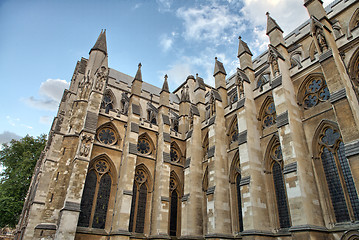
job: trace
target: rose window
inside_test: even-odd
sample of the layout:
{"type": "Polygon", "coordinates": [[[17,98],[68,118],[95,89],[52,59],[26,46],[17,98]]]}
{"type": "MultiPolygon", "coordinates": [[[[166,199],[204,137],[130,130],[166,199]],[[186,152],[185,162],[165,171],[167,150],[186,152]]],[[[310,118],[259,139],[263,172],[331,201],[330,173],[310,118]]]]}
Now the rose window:
{"type": "Polygon", "coordinates": [[[137,147],[137,151],[142,154],[146,154],[150,153],[150,142],[149,144],[148,140],[144,139],[140,139],[138,142],[137,147]]]}
{"type": "Polygon", "coordinates": [[[102,128],[98,134],[98,138],[101,143],[112,145],[116,143],[116,136],[115,132],[112,129],[108,128],[104,128],[103,130],[102,128]]]}

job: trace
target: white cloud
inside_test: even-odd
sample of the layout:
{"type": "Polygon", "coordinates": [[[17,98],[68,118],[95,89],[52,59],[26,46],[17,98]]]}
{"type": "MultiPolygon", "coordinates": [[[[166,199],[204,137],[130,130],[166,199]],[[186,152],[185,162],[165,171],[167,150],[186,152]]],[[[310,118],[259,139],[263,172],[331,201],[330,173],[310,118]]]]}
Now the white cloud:
{"type": "Polygon", "coordinates": [[[11,141],[13,139],[18,140],[22,139],[20,138],[22,137],[12,132],[6,131],[4,131],[4,132],[0,134],[0,144],[6,143],[11,141]]]}
{"type": "Polygon", "coordinates": [[[184,22],[185,31],[184,31],[183,35],[186,40],[205,41],[209,41],[213,42],[217,44],[222,44],[234,41],[239,33],[245,29],[245,25],[243,24],[239,15],[231,13],[229,6],[223,5],[218,5],[215,1],[211,1],[211,5],[202,5],[197,7],[187,8],[182,7],[178,9],[176,13],[178,17],[182,19],[184,22]]]}
{"type": "Polygon", "coordinates": [[[43,110],[56,111],[57,108],[62,96],[64,89],[69,87],[69,83],[65,80],[57,79],[47,79],[46,81],[41,83],[39,90],[39,94],[44,98],[38,99],[36,99],[36,98],[32,96],[24,100],[31,106],[43,110]]]}
{"type": "Polygon", "coordinates": [[[142,4],[140,3],[139,3],[135,4],[135,6],[133,8],[134,10],[139,8],[139,6],[140,8],[142,4]]]}
{"type": "Polygon", "coordinates": [[[9,116],[6,116],[6,118],[8,122],[11,126],[16,126],[17,124],[18,122],[19,124],[20,119],[18,118],[13,118],[9,116]]]}
{"type": "Polygon", "coordinates": [[[166,34],[162,34],[160,37],[160,44],[162,48],[163,51],[166,52],[170,49],[171,49],[172,45],[173,45],[175,33],[174,35],[172,32],[171,36],[169,36],[166,34]]]}
{"type": "Polygon", "coordinates": [[[158,4],[158,8],[159,12],[169,12],[171,11],[171,7],[173,3],[173,0],[156,0],[157,4],[158,4]]]}
{"type": "Polygon", "coordinates": [[[182,83],[186,80],[187,76],[192,74],[192,69],[189,63],[185,61],[180,61],[172,65],[170,65],[168,69],[160,72],[160,78],[163,79],[163,77],[166,73],[168,76],[168,80],[170,87],[171,91],[172,91],[182,83]]]}
{"type": "Polygon", "coordinates": [[[50,125],[52,123],[53,117],[51,116],[41,116],[39,120],[40,123],[46,125],[50,125]]]}

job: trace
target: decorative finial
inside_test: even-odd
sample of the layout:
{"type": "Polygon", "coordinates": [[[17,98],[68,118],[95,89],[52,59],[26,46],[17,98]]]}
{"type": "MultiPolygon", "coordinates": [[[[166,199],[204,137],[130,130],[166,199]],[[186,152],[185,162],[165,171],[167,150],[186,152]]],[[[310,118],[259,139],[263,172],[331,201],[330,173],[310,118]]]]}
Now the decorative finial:
{"type": "Polygon", "coordinates": [[[241,40],[241,36],[239,36],[238,39],[241,40]]]}
{"type": "Polygon", "coordinates": [[[138,65],[138,68],[141,68],[142,66],[141,61],[138,65]]]}
{"type": "Polygon", "coordinates": [[[196,78],[198,78],[198,73],[196,73],[196,78]]]}
{"type": "Polygon", "coordinates": [[[268,12],[266,12],[266,14],[269,18],[270,13],[268,12]]]}
{"type": "Polygon", "coordinates": [[[217,60],[217,57],[215,57],[215,60],[217,60]]]}
{"type": "Polygon", "coordinates": [[[165,74],[164,78],[167,82],[168,77],[168,76],[169,75],[165,74]]]}

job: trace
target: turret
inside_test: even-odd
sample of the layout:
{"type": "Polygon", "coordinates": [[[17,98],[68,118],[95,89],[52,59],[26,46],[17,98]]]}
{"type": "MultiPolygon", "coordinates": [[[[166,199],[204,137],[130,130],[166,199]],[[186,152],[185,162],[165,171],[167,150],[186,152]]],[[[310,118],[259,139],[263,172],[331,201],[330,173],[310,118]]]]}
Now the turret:
{"type": "Polygon", "coordinates": [[[308,12],[311,17],[313,16],[319,20],[320,20],[325,17],[326,17],[326,12],[323,6],[323,4],[322,0],[304,0],[304,6],[306,7],[308,12]]]}

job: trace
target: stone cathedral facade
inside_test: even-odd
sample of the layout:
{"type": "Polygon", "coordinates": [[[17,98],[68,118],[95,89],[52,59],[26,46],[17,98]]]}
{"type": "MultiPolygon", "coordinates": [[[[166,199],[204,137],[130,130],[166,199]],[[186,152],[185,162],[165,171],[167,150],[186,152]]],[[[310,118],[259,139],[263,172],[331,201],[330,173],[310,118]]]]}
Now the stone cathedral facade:
{"type": "Polygon", "coordinates": [[[77,63],[69,89],[65,91],[50,132],[48,142],[37,165],[17,230],[17,239],[100,240],[161,239],[205,239],[348,240],[359,239],[359,30],[359,2],[355,0],[337,0],[324,10],[321,0],[304,0],[310,19],[284,38],[280,25],[267,13],[267,34],[270,40],[268,50],[255,59],[246,43],[240,37],[238,53],[240,66],[232,76],[227,75],[224,65],[216,57],[214,65],[215,86],[208,86],[200,76],[190,76],[173,92],[169,91],[166,75],[161,89],[146,83],[139,64],[137,73],[132,77],[108,67],[108,56],[105,32],[101,32],[87,59],[83,58],[77,63]]]}

